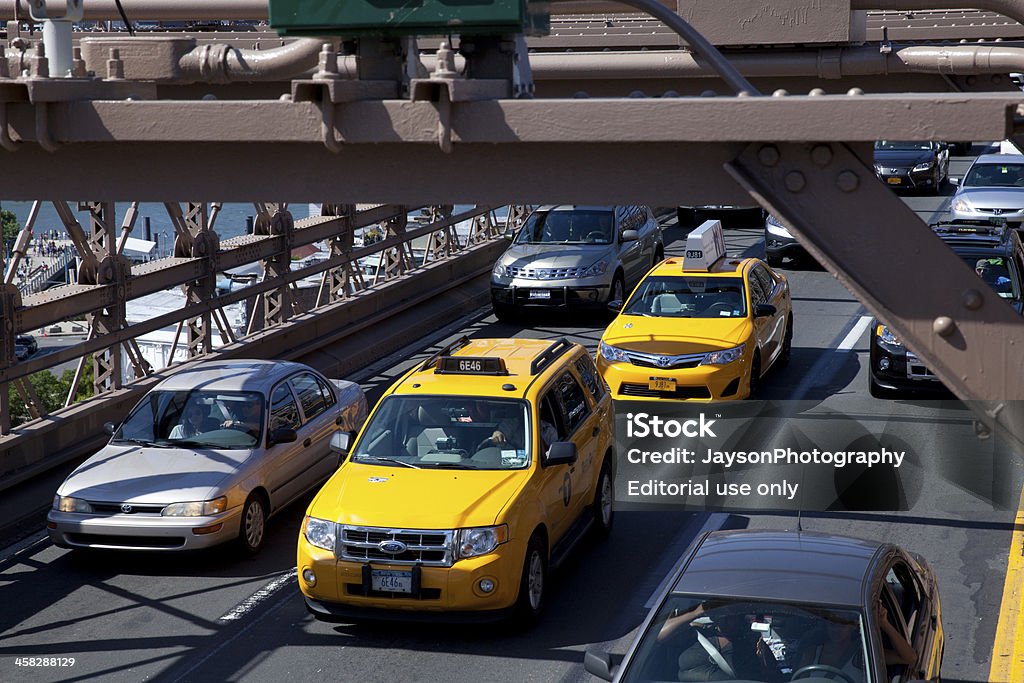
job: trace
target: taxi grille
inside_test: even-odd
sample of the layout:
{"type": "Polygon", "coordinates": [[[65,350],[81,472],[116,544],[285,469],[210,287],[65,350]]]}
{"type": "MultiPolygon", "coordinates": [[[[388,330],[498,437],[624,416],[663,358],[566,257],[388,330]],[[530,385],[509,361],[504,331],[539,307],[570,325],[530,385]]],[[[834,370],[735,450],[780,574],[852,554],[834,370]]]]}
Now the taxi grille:
{"type": "Polygon", "coordinates": [[[620,386],[619,394],[627,396],[654,398],[681,399],[711,399],[711,394],[706,386],[678,386],[675,391],[665,391],[651,390],[648,385],[623,383],[620,386]]]}
{"type": "Polygon", "coordinates": [[[383,562],[397,564],[421,564],[431,566],[452,566],[453,532],[448,530],[413,530],[354,526],[342,525],[336,548],[336,555],[339,559],[360,562],[383,562]],[[380,546],[388,541],[397,541],[405,545],[405,550],[396,553],[386,552],[380,546]]]}

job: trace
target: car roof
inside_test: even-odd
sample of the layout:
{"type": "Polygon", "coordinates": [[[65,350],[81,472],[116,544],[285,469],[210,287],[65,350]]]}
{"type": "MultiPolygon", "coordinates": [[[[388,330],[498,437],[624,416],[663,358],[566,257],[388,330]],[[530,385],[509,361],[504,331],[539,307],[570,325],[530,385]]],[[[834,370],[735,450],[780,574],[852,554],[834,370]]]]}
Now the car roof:
{"type": "Polygon", "coordinates": [[[972,165],[987,164],[993,164],[997,165],[1004,164],[1024,164],[1024,155],[1002,154],[982,154],[977,157],[972,165]]]}
{"type": "Polygon", "coordinates": [[[268,391],[272,386],[285,377],[302,370],[309,371],[308,367],[302,364],[286,361],[246,359],[203,362],[194,367],[181,370],[159,384],[157,389],[178,391],[189,390],[218,391],[268,391]]]}
{"type": "Polygon", "coordinates": [[[560,368],[565,366],[558,360],[575,358],[581,347],[563,339],[558,341],[534,339],[508,338],[504,339],[464,339],[445,349],[419,366],[394,388],[395,394],[423,394],[488,396],[498,398],[520,398],[527,393],[535,378],[552,368],[560,368]],[[438,372],[438,364],[443,357],[499,358],[503,360],[507,374],[469,374],[438,372]],[[550,360],[535,366],[534,362],[539,360],[548,351],[550,360]]]}
{"type": "Polygon", "coordinates": [[[708,270],[694,269],[685,269],[684,264],[684,259],[679,257],[668,258],[660,262],[647,276],[689,276],[693,275],[714,276],[736,276],[741,275],[747,265],[759,260],[752,258],[736,258],[727,256],[715,262],[708,270]]]}
{"type": "Polygon", "coordinates": [[[617,207],[611,206],[581,205],[543,205],[538,207],[535,211],[539,212],[562,211],[585,211],[612,212],[617,207]]]}
{"type": "Polygon", "coordinates": [[[890,545],[856,538],[820,533],[771,530],[740,530],[709,533],[693,554],[673,587],[672,592],[735,598],[796,602],[840,606],[861,606],[865,581],[869,578],[874,559],[890,545]]]}

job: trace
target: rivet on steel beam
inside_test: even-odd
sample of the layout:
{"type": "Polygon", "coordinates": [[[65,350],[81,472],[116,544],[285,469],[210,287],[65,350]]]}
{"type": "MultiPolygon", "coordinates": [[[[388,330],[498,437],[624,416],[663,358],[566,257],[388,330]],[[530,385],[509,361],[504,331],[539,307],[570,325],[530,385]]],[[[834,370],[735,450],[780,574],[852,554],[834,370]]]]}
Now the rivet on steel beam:
{"type": "Polygon", "coordinates": [[[854,192],[859,186],[859,176],[854,172],[850,170],[843,170],[837,177],[836,183],[838,188],[842,191],[847,192],[854,192]]]}
{"type": "Polygon", "coordinates": [[[285,102],[289,102],[293,101],[292,95],[289,93],[284,93],[279,96],[279,101],[285,102]]]}
{"type": "Polygon", "coordinates": [[[758,159],[762,165],[769,167],[773,167],[779,163],[780,155],[778,148],[774,145],[763,145],[758,152],[758,159]]]}
{"type": "Polygon", "coordinates": [[[574,98],[579,99],[585,99],[590,97],[588,93],[585,91],[577,91],[573,96],[574,98]]]}
{"type": "Polygon", "coordinates": [[[801,192],[806,186],[806,179],[803,173],[799,171],[791,171],[785,175],[785,186],[790,192],[797,193],[801,192]]]}
{"type": "Polygon", "coordinates": [[[999,74],[992,74],[990,78],[993,84],[997,84],[1001,83],[1002,79],[1001,75],[999,74]]]}
{"type": "Polygon", "coordinates": [[[702,97],[716,97],[717,93],[713,90],[708,89],[700,93],[701,98],[702,97]]]}
{"type": "Polygon", "coordinates": [[[641,90],[634,90],[629,93],[627,97],[634,98],[645,98],[646,94],[641,90]]]}
{"type": "Polygon", "coordinates": [[[107,62],[107,78],[114,80],[124,79],[124,66],[123,61],[120,59],[119,48],[111,48],[109,54],[109,58],[107,62]]]}
{"type": "Polygon", "coordinates": [[[833,153],[830,146],[826,144],[818,144],[813,147],[811,151],[811,159],[814,164],[820,167],[827,166],[831,161],[833,157],[833,153]]]}
{"type": "Polygon", "coordinates": [[[784,97],[789,95],[788,91],[784,89],[776,89],[772,94],[773,97],[784,97]]]}
{"type": "Polygon", "coordinates": [[[848,90],[846,94],[850,96],[856,96],[863,95],[864,91],[860,88],[855,87],[848,90]]]}
{"type": "Polygon", "coordinates": [[[942,337],[947,337],[953,334],[956,329],[956,323],[950,316],[938,316],[933,322],[933,332],[942,337]]]}
{"type": "Polygon", "coordinates": [[[737,93],[737,97],[742,98],[744,98],[751,97],[751,93],[747,90],[742,90],[737,93]]]}
{"type": "Polygon", "coordinates": [[[976,289],[971,288],[964,291],[962,295],[962,302],[965,307],[970,310],[976,310],[982,307],[984,299],[981,293],[976,289]]]}
{"type": "Polygon", "coordinates": [[[968,86],[975,86],[977,82],[977,77],[973,75],[970,75],[965,79],[968,86]]]}
{"type": "Polygon", "coordinates": [[[815,88],[808,92],[809,96],[822,96],[826,94],[826,93],[823,89],[819,88],[815,88]]]}
{"type": "Polygon", "coordinates": [[[663,98],[676,98],[680,97],[679,93],[674,90],[670,90],[665,92],[660,96],[663,98]]]}

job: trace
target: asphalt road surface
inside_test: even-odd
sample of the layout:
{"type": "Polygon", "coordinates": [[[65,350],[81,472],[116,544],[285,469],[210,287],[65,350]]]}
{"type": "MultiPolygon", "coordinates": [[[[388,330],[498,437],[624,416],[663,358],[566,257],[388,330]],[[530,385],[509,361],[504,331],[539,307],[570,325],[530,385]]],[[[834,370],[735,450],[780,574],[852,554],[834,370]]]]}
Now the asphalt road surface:
{"type": "MultiPolygon", "coordinates": [[[[308,496],[270,522],[267,545],[258,557],[241,559],[227,550],[185,555],[69,552],[50,545],[37,525],[0,553],[0,679],[11,681],[286,681],[591,681],[582,668],[583,651],[590,646],[623,653],[664,578],[701,529],[723,527],[796,528],[796,516],[753,513],[738,515],[677,512],[619,513],[610,540],[584,544],[556,575],[554,591],[542,624],[525,632],[502,626],[464,627],[429,625],[327,625],[307,615],[294,576],[295,541],[308,496]],[[25,667],[26,657],[43,658],[25,667]]],[[[925,470],[913,497],[914,507],[909,513],[820,513],[803,515],[803,528],[892,541],[927,558],[939,575],[946,637],[944,681],[987,681],[1021,479],[1021,459],[1008,457],[998,468],[981,467],[976,481],[966,486],[925,470]],[[990,504],[995,489],[1011,497],[1011,509],[990,504]]],[[[783,267],[791,283],[796,321],[792,362],[765,379],[764,397],[808,400],[928,449],[943,449],[954,438],[991,460],[992,446],[962,439],[972,416],[955,402],[876,401],[867,394],[867,312],[832,276],[809,261],[783,267]]],[[[359,379],[372,397],[411,364],[456,335],[570,338],[594,350],[606,320],[549,318],[518,326],[499,323],[484,309],[417,347],[366,370],[359,379]]],[[[730,253],[763,254],[760,229],[727,230],[730,253]]],[[[945,197],[911,197],[905,201],[926,220],[944,208],[945,197]]],[[[669,255],[681,253],[686,230],[672,225],[665,232],[669,255]]],[[[962,174],[968,160],[957,158],[952,165],[953,175],[962,174]]],[[[35,505],[45,505],[47,492],[42,486],[35,505]]]]}

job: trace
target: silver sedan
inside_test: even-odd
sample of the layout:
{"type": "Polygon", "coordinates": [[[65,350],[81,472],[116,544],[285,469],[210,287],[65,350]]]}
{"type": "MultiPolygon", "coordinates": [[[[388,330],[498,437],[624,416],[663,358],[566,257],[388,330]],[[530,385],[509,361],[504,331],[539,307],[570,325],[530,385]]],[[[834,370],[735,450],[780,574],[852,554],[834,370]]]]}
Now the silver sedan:
{"type": "Polygon", "coordinates": [[[240,360],[213,362],[177,373],[150,390],[120,426],[107,425],[113,436],[107,446],[84,462],[60,485],[47,519],[51,540],[61,547],[172,551],[203,548],[235,539],[245,552],[254,553],[263,545],[266,519],[329,477],[340,463],[329,447],[330,436],[338,429],[357,432],[367,414],[366,398],[358,385],[343,380],[328,380],[307,366],[283,361],[240,360]]]}
{"type": "Polygon", "coordinates": [[[978,157],[967,171],[957,191],[950,200],[950,216],[952,220],[985,220],[997,222],[1024,222],[1024,155],[985,154],[978,157]]]}

